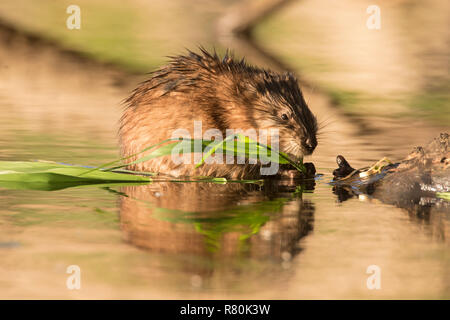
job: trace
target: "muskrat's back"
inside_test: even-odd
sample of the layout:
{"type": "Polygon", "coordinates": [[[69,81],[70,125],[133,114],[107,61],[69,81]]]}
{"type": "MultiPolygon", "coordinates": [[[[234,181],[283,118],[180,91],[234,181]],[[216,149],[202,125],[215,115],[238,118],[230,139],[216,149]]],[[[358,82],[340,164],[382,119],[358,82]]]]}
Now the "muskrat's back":
{"type": "MultiPolygon", "coordinates": [[[[152,73],[150,79],[141,84],[126,101],[126,107],[120,122],[119,133],[122,157],[128,157],[150,146],[172,137],[175,130],[184,129],[194,138],[194,120],[201,124],[202,134],[209,129],[217,129],[225,136],[227,129],[243,130],[278,129],[279,135],[280,149],[294,158],[299,159],[313,151],[317,144],[316,136],[317,128],[317,121],[306,104],[294,76],[290,73],[280,74],[247,65],[243,60],[237,61],[227,54],[223,59],[202,49],[201,55],[191,52],[185,56],[173,57],[169,64],[152,73]]],[[[235,179],[260,177],[260,164],[205,164],[196,169],[194,161],[189,164],[175,164],[169,155],[129,166],[131,170],[164,173],[177,177],[197,175],[204,176],[217,176],[235,179]]],[[[137,158],[132,157],[127,161],[131,162],[137,158]]]]}

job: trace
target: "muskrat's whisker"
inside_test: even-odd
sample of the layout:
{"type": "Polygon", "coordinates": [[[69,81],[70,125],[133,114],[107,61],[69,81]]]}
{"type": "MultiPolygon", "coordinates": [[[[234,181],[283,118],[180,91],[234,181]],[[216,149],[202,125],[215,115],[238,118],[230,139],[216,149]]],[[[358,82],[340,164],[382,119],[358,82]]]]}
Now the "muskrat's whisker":
{"type": "Polygon", "coordinates": [[[325,119],[319,123],[322,124],[320,125],[326,124],[326,125],[337,122],[338,120],[338,119],[330,117],[326,119],[325,119]]]}
{"type": "Polygon", "coordinates": [[[319,128],[322,128],[331,124],[335,123],[338,120],[336,119],[335,119],[330,116],[330,117],[323,119],[318,123],[319,128]]]}
{"type": "Polygon", "coordinates": [[[323,131],[319,133],[321,134],[315,136],[320,137],[329,136],[329,135],[338,133],[337,131],[333,130],[331,131],[323,131]]]}
{"type": "Polygon", "coordinates": [[[322,134],[320,133],[324,132],[324,129],[328,130],[331,124],[332,126],[332,124],[336,122],[335,121],[325,124],[320,124],[322,125],[318,126],[318,130],[317,134],[322,134]]]}
{"type": "Polygon", "coordinates": [[[334,115],[330,115],[328,114],[325,116],[318,116],[318,120],[319,119],[323,120],[321,122],[324,120],[328,120],[334,118],[334,115]]]}
{"type": "Polygon", "coordinates": [[[308,106],[309,104],[310,106],[311,99],[310,101],[311,96],[315,95],[314,94],[314,92],[317,86],[315,85],[313,85],[311,89],[310,94],[309,93],[307,99],[305,99],[308,106]]]}
{"type": "Polygon", "coordinates": [[[328,127],[326,127],[321,129],[319,130],[321,131],[317,132],[316,136],[320,136],[324,134],[334,133],[338,133],[337,132],[336,130],[332,130],[328,127]]]}

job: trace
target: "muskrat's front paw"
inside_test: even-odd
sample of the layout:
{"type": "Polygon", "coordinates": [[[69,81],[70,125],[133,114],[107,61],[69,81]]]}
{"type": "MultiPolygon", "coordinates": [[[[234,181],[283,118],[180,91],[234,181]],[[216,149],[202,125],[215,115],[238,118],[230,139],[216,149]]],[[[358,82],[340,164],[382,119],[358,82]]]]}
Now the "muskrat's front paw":
{"type": "Polygon", "coordinates": [[[306,168],[306,174],[307,178],[311,178],[315,177],[316,171],[315,167],[313,163],[304,163],[304,167],[306,168]]]}
{"type": "Polygon", "coordinates": [[[290,165],[281,165],[277,177],[281,178],[282,179],[303,179],[314,178],[315,176],[316,171],[315,167],[313,163],[305,163],[303,164],[306,169],[305,173],[301,172],[294,168],[290,165]]]}

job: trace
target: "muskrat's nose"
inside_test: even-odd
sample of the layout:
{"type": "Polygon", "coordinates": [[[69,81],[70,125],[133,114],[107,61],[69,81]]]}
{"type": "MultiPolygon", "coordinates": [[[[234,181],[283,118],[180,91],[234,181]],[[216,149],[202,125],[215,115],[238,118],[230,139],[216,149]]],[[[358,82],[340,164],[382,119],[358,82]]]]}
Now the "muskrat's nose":
{"type": "Polygon", "coordinates": [[[317,146],[317,142],[316,139],[310,138],[306,138],[303,143],[303,147],[309,152],[312,153],[316,147],[317,146]]]}

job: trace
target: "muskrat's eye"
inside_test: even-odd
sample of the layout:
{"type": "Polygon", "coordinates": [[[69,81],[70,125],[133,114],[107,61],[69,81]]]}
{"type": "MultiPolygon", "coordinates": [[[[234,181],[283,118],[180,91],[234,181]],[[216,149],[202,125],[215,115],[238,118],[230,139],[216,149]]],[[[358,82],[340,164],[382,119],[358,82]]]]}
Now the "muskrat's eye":
{"type": "Polygon", "coordinates": [[[282,114],[281,116],[282,120],[287,121],[289,118],[287,114],[282,114]]]}

